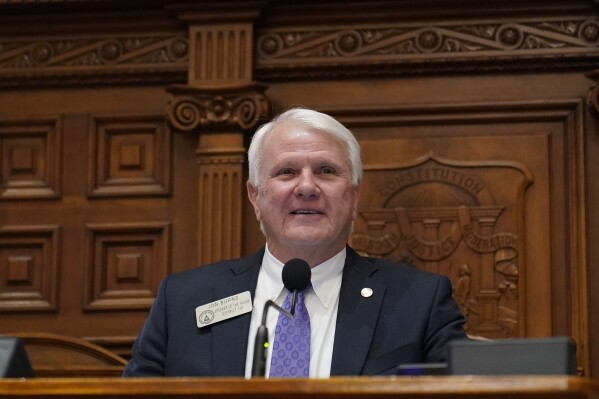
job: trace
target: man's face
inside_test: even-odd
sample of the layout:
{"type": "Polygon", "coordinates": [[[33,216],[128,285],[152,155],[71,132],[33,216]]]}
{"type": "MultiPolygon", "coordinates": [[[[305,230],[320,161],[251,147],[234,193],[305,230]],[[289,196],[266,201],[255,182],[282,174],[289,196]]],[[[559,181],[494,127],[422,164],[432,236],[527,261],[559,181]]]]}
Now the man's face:
{"type": "Polygon", "coordinates": [[[276,127],[265,138],[262,149],[261,163],[259,173],[259,187],[255,187],[248,182],[248,195],[264,232],[271,252],[282,261],[286,261],[289,256],[306,258],[310,255],[303,251],[309,251],[330,257],[337,253],[345,246],[356,212],[359,188],[351,185],[351,166],[342,143],[326,134],[295,123],[285,122],[276,127]]]}

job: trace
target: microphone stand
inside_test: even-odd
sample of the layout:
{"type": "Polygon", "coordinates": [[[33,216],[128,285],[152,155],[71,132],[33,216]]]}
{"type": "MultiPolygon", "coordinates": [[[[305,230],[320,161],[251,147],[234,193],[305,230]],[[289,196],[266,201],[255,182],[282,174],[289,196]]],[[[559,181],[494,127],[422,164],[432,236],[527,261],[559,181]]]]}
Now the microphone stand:
{"type": "Polygon", "coordinates": [[[269,347],[268,338],[268,330],[266,326],[267,313],[270,307],[273,307],[290,319],[294,317],[296,301],[298,294],[298,290],[293,290],[292,302],[290,312],[288,312],[271,300],[266,301],[263,311],[262,318],[262,322],[257,331],[255,340],[253,361],[252,368],[252,377],[265,377],[267,353],[267,348],[269,347]]]}

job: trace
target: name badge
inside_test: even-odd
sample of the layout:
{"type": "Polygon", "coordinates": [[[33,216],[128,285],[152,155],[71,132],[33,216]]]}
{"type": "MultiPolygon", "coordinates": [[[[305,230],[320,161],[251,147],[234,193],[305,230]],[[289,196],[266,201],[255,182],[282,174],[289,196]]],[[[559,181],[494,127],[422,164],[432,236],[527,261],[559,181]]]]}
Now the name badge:
{"type": "Polygon", "coordinates": [[[203,305],[197,307],[195,311],[196,315],[197,327],[201,328],[221,321],[241,315],[252,311],[252,305],[251,296],[249,290],[241,293],[228,297],[203,305]]]}

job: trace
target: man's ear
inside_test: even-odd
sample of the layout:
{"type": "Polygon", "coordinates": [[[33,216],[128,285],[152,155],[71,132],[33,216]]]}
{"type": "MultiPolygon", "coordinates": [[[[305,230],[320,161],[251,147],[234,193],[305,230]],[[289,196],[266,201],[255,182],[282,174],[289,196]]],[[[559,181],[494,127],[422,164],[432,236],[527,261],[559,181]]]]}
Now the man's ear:
{"type": "Polygon", "coordinates": [[[246,184],[247,192],[249,201],[250,201],[254,209],[257,221],[260,221],[261,219],[260,211],[257,205],[256,198],[258,194],[258,189],[248,180],[246,184]]]}

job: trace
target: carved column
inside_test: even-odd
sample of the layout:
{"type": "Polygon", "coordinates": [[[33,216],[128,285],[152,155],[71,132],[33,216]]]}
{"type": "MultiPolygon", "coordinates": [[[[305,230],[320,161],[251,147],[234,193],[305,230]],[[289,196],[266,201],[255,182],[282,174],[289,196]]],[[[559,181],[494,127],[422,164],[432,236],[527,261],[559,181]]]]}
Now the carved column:
{"type": "Polygon", "coordinates": [[[167,89],[173,96],[167,107],[167,118],[173,128],[181,132],[189,132],[198,135],[198,146],[196,151],[198,162],[198,218],[197,223],[198,263],[202,264],[241,256],[242,218],[242,206],[245,195],[245,184],[243,171],[245,159],[244,135],[255,129],[259,122],[268,116],[269,105],[264,93],[266,86],[253,81],[253,23],[262,6],[263,2],[223,3],[210,4],[174,6],[180,19],[189,23],[189,56],[188,85],[175,85],[167,89]]]}

